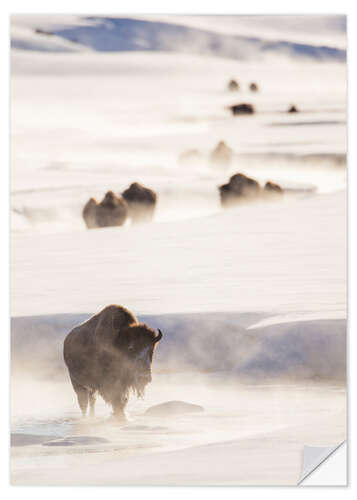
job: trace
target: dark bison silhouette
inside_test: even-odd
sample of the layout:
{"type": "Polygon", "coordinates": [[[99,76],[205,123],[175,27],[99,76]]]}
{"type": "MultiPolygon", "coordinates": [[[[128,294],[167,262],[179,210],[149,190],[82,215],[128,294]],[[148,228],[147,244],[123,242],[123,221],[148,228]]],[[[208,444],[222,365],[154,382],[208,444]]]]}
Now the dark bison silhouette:
{"type": "Polygon", "coordinates": [[[232,79],[233,80],[230,80],[227,87],[228,87],[228,90],[233,91],[238,91],[240,87],[238,82],[236,80],[232,79]]]}
{"type": "Polygon", "coordinates": [[[275,194],[279,195],[284,193],[284,191],[281,187],[281,186],[277,184],[270,181],[267,181],[264,187],[264,192],[268,193],[269,194],[275,194]]]}
{"type": "Polygon", "coordinates": [[[250,83],[249,87],[250,91],[255,92],[257,92],[259,89],[258,85],[254,82],[253,82],[251,83],[250,83]]]}
{"type": "Polygon", "coordinates": [[[46,30],[38,28],[37,28],[34,30],[36,34],[51,36],[55,35],[54,34],[53,32],[46,30]]]}
{"type": "Polygon", "coordinates": [[[153,217],[157,200],[157,194],[152,190],[134,181],[122,194],[122,196],[127,203],[128,207],[128,214],[134,224],[150,221],[153,217]]]}
{"type": "Polygon", "coordinates": [[[298,112],[298,110],[296,106],[295,105],[291,105],[289,109],[288,108],[288,113],[294,113],[298,112]]]}
{"type": "Polygon", "coordinates": [[[102,201],[98,204],[94,198],[90,198],[84,207],[82,212],[83,218],[86,224],[87,228],[91,229],[91,228],[115,226],[121,226],[124,224],[128,214],[128,206],[124,199],[116,196],[112,191],[108,191],[102,201]]]}
{"type": "Polygon", "coordinates": [[[211,153],[210,158],[210,163],[216,166],[228,166],[230,165],[232,161],[233,153],[232,149],[228,146],[226,145],[224,141],[220,141],[215,148],[211,153]]]}
{"type": "Polygon", "coordinates": [[[228,109],[230,109],[233,115],[239,115],[250,114],[254,114],[255,111],[253,105],[251,104],[244,103],[240,104],[236,104],[228,107],[228,109]]]}
{"type": "Polygon", "coordinates": [[[73,388],[77,395],[79,405],[84,417],[90,404],[90,416],[94,416],[95,404],[97,393],[112,407],[114,415],[119,418],[125,418],[124,411],[131,389],[139,396],[143,396],[145,387],[151,380],[151,367],[153,355],[157,343],[162,337],[161,330],[157,332],[145,324],[139,323],[133,314],[124,307],[117,305],[111,305],[106,307],[100,312],[73,329],[66,337],[64,341],[64,360],[68,369],[73,388]]]}
{"type": "Polygon", "coordinates": [[[261,194],[261,187],[257,181],[244,175],[244,174],[239,173],[232,176],[227,184],[219,186],[219,190],[221,202],[222,207],[229,207],[238,203],[245,199],[248,199],[256,197],[261,194]]]}
{"type": "Polygon", "coordinates": [[[277,195],[281,195],[285,192],[279,185],[268,181],[265,185],[263,190],[259,183],[255,180],[241,173],[237,173],[231,177],[228,183],[218,187],[222,207],[227,208],[235,205],[244,201],[250,201],[261,197],[261,199],[277,195]]]}

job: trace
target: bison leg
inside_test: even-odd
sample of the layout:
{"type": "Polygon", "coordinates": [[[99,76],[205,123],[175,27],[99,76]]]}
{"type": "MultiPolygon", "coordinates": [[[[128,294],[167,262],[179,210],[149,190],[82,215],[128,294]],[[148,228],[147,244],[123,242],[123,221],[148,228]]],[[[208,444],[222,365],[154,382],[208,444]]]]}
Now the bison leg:
{"type": "Polygon", "coordinates": [[[113,408],[114,417],[120,420],[126,420],[125,412],[124,410],[126,405],[128,401],[128,397],[127,395],[123,395],[120,399],[116,401],[112,404],[113,408]]]}
{"type": "Polygon", "coordinates": [[[89,391],[89,402],[90,412],[90,416],[93,417],[95,416],[95,409],[96,397],[96,393],[95,391],[91,391],[90,393],[89,391]]]}
{"type": "Polygon", "coordinates": [[[82,412],[82,415],[85,416],[87,411],[89,397],[89,393],[87,389],[84,387],[80,385],[71,378],[72,384],[75,391],[77,395],[78,403],[82,412]]]}

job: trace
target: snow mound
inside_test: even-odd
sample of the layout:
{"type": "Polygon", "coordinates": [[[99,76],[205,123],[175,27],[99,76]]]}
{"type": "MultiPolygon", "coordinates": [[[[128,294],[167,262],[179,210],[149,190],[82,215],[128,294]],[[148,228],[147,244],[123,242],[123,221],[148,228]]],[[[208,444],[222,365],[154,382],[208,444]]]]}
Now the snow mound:
{"type": "Polygon", "coordinates": [[[202,406],[181,401],[170,401],[149,407],[144,414],[151,416],[170,416],[180,414],[201,412],[205,410],[202,406]]]}
{"type": "Polygon", "coordinates": [[[45,446],[73,446],[77,445],[86,446],[101,443],[108,443],[109,441],[104,438],[92,436],[69,436],[69,437],[53,440],[42,443],[45,446]]]}
{"type": "Polygon", "coordinates": [[[21,433],[12,433],[10,443],[11,441],[11,447],[32,446],[32,445],[43,444],[47,441],[53,440],[54,436],[48,435],[31,434],[21,433]]]}

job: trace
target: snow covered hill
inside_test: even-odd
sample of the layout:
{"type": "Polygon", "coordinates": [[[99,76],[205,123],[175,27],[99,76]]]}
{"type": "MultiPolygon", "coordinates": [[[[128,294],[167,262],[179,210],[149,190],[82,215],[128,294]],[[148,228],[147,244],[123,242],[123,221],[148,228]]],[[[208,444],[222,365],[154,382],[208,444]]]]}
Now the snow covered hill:
{"type": "MultiPolygon", "coordinates": [[[[223,22],[215,18],[213,23],[209,16],[200,16],[197,21],[193,17],[175,16],[158,17],[150,16],[138,18],[129,17],[71,16],[50,16],[12,16],[12,47],[19,49],[55,51],[80,51],[84,48],[97,51],[151,51],[180,52],[213,56],[243,60],[259,60],[278,57],[324,61],[345,61],[346,52],[343,46],[344,22],[343,16],[332,17],[326,22],[335,37],[330,40],[325,36],[326,26],[321,27],[321,20],[315,20],[317,34],[321,32],[321,37],[308,37],[310,43],[302,42],[303,25],[297,18],[297,26],[293,22],[293,15],[290,21],[290,31],[282,32],[278,30],[275,39],[268,28],[271,21],[266,17],[263,24],[250,19],[251,26],[250,34],[245,16],[232,16],[223,22]],[[232,27],[232,20],[238,20],[232,27]]],[[[309,18],[311,27],[315,25],[313,19],[309,18]]]]}

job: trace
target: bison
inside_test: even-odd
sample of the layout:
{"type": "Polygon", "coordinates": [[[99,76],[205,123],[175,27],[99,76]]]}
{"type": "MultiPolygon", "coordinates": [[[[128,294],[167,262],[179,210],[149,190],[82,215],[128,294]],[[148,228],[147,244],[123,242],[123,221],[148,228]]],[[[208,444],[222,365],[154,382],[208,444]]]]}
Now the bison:
{"type": "Polygon", "coordinates": [[[267,181],[264,187],[264,192],[267,193],[274,195],[282,195],[284,192],[280,185],[277,184],[270,181],[267,181]]]}
{"type": "Polygon", "coordinates": [[[298,110],[296,106],[295,105],[291,105],[289,109],[288,108],[288,113],[294,113],[298,112],[298,110]]]}
{"type": "Polygon", "coordinates": [[[87,413],[88,403],[90,410],[90,415],[93,417],[97,393],[112,407],[114,415],[119,418],[125,419],[124,411],[131,390],[139,396],[143,396],[145,387],[151,380],[151,367],[153,355],[157,342],[163,337],[160,330],[156,331],[145,324],[139,323],[133,314],[126,308],[118,305],[111,305],[106,307],[100,312],[73,329],[66,337],[64,341],[64,360],[68,369],[73,388],[77,395],[79,405],[83,415],[87,413]]]}
{"type": "Polygon", "coordinates": [[[243,104],[238,104],[227,107],[230,109],[233,115],[239,115],[250,114],[254,114],[255,112],[254,108],[252,104],[242,103],[243,104]]]}
{"type": "Polygon", "coordinates": [[[239,173],[232,176],[227,184],[219,186],[220,198],[222,207],[229,207],[238,203],[245,200],[257,197],[261,194],[261,187],[257,181],[244,175],[244,174],[239,173]]]}
{"type": "Polygon", "coordinates": [[[128,214],[128,208],[126,202],[121,198],[116,196],[112,191],[108,191],[105,196],[103,200],[97,205],[96,212],[96,217],[97,223],[99,227],[121,226],[124,224],[128,214]]]}
{"type": "Polygon", "coordinates": [[[233,80],[230,80],[227,87],[228,87],[228,90],[233,91],[238,91],[240,86],[239,87],[239,83],[236,80],[232,79],[233,80]]]}
{"type": "Polygon", "coordinates": [[[99,227],[121,226],[125,223],[128,213],[128,206],[124,199],[116,196],[112,191],[108,191],[102,201],[98,204],[94,198],[90,199],[85,206],[82,213],[86,225],[88,229],[99,227]]]}
{"type": "Polygon", "coordinates": [[[220,141],[215,148],[211,153],[210,158],[210,163],[217,166],[228,166],[231,164],[233,156],[233,152],[231,148],[230,147],[226,145],[224,141],[220,141]]]}
{"type": "Polygon", "coordinates": [[[97,203],[95,199],[91,197],[84,207],[82,213],[82,215],[88,229],[90,229],[98,227],[96,216],[97,203]]]}
{"type": "Polygon", "coordinates": [[[154,191],[134,181],[122,194],[122,196],[128,204],[128,214],[131,219],[133,224],[150,221],[153,217],[157,200],[157,196],[154,191]]]}
{"type": "Polygon", "coordinates": [[[253,92],[257,92],[259,90],[258,85],[254,82],[252,82],[249,86],[250,91],[253,92]]]}

